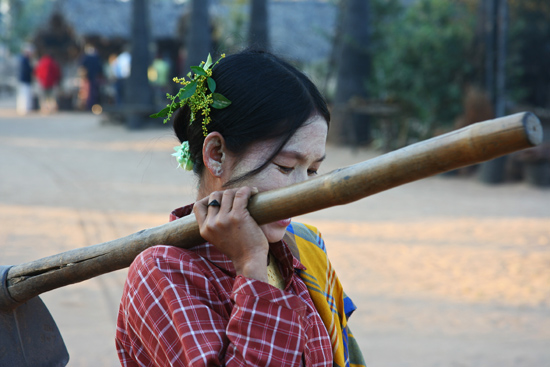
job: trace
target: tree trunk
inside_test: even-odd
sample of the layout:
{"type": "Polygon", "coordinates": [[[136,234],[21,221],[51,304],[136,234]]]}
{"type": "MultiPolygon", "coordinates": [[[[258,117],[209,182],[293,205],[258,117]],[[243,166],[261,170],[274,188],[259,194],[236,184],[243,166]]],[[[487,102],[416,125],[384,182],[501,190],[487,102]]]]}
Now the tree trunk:
{"type": "MultiPolygon", "coordinates": [[[[507,0],[486,0],[486,63],[486,87],[493,104],[496,117],[501,117],[505,115],[506,91],[506,68],[508,17],[508,7],[507,0]]],[[[507,155],[487,162],[480,165],[479,178],[482,182],[490,184],[497,184],[505,181],[505,170],[507,155]]]]}
{"type": "Polygon", "coordinates": [[[334,100],[334,127],[330,137],[337,143],[358,145],[370,142],[370,124],[368,116],[350,112],[347,106],[352,98],[360,98],[365,99],[367,95],[366,85],[370,70],[369,41],[369,28],[370,8],[368,0],[341,0],[340,11],[343,12],[341,28],[341,36],[340,47],[336,50],[337,54],[338,66],[336,89],[334,100]]]}
{"type": "Polygon", "coordinates": [[[506,75],[507,53],[508,18],[508,7],[507,0],[499,0],[498,11],[497,15],[498,19],[497,38],[496,53],[497,53],[495,77],[495,109],[496,117],[503,117],[506,113],[506,75]]]}
{"type": "Polygon", "coordinates": [[[262,50],[269,50],[270,45],[269,42],[269,33],[268,10],[267,0],[251,0],[250,17],[249,40],[249,47],[262,50]]]}
{"type": "Polygon", "coordinates": [[[485,87],[492,102],[494,108],[494,100],[495,92],[494,88],[495,66],[496,26],[497,28],[496,6],[496,2],[499,0],[484,0],[485,24],[485,32],[484,36],[485,50],[485,87]]]}
{"type": "Polygon", "coordinates": [[[190,16],[191,22],[188,35],[187,36],[187,55],[185,61],[185,66],[183,75],[187,74],[190,69],[190,66],[198,66],[201,61],[206,61],[208,55],[211,51],[212,45],[210,22],[208,10],[208,0],[192,0],[191,18],[190,16]]]}
{"type": "Polygon", "coordinates": [[[145,106],[152,106],[152,94],[147,75],[147,70],[151,60],[149,49],[150,32],[148,12],[148,0],[133,0],[132,6],[131,61],[131,73],[129,77],[125,103],[129,105],[133,105],[138,107],[134,113],[130,113],[128,117],[128,128],[135,129],[142,127],[146,118],[140,110],[145,106]]]}

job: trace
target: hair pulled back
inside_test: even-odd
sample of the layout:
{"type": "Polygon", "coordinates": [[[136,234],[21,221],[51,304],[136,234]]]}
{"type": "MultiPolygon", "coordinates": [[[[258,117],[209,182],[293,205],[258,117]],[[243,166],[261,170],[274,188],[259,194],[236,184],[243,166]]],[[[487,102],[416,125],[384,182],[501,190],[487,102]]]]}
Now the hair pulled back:
{"type": "MultiPolygon", "coordinates": [[[[250,145],[255,142],[276,139],[279,143],[277,147],[263,164],[242,176],[231,181],[233,183],[254,175],[263,170],[301,126],[312,116],[319,115],[329,123],[330,115],[324,99],[314,84],[304,74],[288,63],[268,52],[251,50],[247,50],[236,54],[230,55],[220,61],[213,69],[212,77],[216,83],[216,91],[230,100],[232,105],[224,109],[210,109],[211,122],[207,126],[208,132],[217,131],[224,137],[227,149],[237,156],[246,152],[250,145]]],[[[187,105],[177,111],[173,123],[174,131],[180,142],[188,141],[190,153],[194,163],[194,172],[200,176],[204,168],[202,150],[205,137],[202,130],[202,116],[196,116],[196,120],[190,123],[190,110],[187,105]]]]}

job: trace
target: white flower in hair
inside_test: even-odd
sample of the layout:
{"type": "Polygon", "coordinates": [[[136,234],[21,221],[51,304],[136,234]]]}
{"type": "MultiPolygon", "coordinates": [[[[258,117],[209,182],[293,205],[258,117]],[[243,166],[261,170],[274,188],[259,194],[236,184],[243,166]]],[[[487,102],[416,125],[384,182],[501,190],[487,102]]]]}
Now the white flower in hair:
{"type": "Polygon", "coordinates": [[[182,168],[189,171],[193,170],[193,164],[194,164],[189,151],[189,145],[188,141],[185,141],[179,146],[174,147],[175,153],[172,154],[172,156],[175,156],[178,163],[178,168],[182,168]]]}

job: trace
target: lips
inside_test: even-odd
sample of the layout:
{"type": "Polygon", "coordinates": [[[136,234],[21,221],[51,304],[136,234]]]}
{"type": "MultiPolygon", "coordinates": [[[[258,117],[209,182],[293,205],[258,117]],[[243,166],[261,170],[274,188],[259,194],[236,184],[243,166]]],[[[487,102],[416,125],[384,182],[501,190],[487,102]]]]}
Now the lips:
{"type": "Polygon", "coordinates": [[[277,221],[276,223],[282,227],[286,227],[291,224],[291,219],[289,218],[287,219],[285,219],[277,221]]]}

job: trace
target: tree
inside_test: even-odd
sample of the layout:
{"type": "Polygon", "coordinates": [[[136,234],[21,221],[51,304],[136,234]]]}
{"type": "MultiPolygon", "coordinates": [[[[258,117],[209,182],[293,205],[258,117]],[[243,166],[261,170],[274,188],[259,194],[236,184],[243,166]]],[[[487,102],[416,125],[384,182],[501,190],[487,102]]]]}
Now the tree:
{"type": "MultiPolygon", "coordinates": [[[[506,48],[506,81],[507,101],[539,107],[550,107],[550,88],[546,87],[550,84],[550,68],[548,68],[547,61],[550,57],[550,2],[543,0],[508,0],[507,8],[500,6],[501,0],[478,0],[477,54],[475,59],[476,79],[482,82],[479,87],[487,88],[488,83],[494,85],[495,79],[491,83],[486,73],[492,68],[484,62],[491,57],[485,55],[494,52],[499,12],[499,9],[508,10],[509,15],[506,48]],[[492,38],[487,37],[491,33],[493,34],[492,38]]],[[[475,0],[461,0],[471,4],[475,0]]],[[[496,65],[493,60],[492,66],[496,65]]]]}
{"type": "MultiPolygon", "coordinates": [[[[482,4],[484,28],[485,69],[485,89],[492,101],[496,117],[503,117],[506,113],[505,107],[506,103],[506,89],[505,85],[506,77],[506,69],[508,17],[508,7],[507,0],[483,0],[482,4]]],[[[484,163],[480,165],[479,179],[483,182],[492,184],[504,182],[505,174],[506,155],[484,163]]]]}
{"type": "Polygon", "coordinates": [[[335,51],[338,71],[337,72],[336,90],[334,98],[335,110],[334,132],[332,136],[337,142],[351,144],[363,144],[370,141],[370,125],[368,119],[364,116],[353,113],[346,119],[344,111],[352,98],[367,98],[367,81],[370,71],[369,42],[370,0],[341,0],[340,7],[341,16],[340,33],[339,47],[335,51]]]}
{"type": "Polygon", "coordinates": [[[135,107],[134,111],[128,115],[128,128],[135,129],[142,127],[145,121],[143,113],[139,110],[148,107],[152,110],[152,93],[147,76],[147,70],[150,64],[151,59],[149,51],[150,28],[148,14],[148,0],[133,0],[132,5],[131,62],[131,73],[128,80],[127,99],[125,103],[135,107]]]}
{"type": "Polygon", "coordinates": [[[472,68],[470,64],[470,47],[473,36],[474,17],[463,4],[444,0],[419,0],[409,6],[391,22],[381,25],[380,33],[386,35],[382,44],[373,55],[373,71],[371,90],[379,99],[397,102],[407,116],[415,119],[423,126],[421,135],[417,138],[424,139],[430,137],[437,127],[450,127],[462,109],[462,89],[469,76],[472,68]]]}
{"type": "Polygon", "coordinates": [[[509,71],[510,86],[518,102],[533,106],[545,108],[550,108],[550,69],[547,64],[550,57],[550,2],[546,0],[510,0],[510,43],[509,47],[510,53],[509,57],[513,59],[516,69],[509,71]]]}
{"type": "Polygon", "coordinates": [[[51,12],[56,2],[49,0],[0,0],[0,36],[0,41],[6,44],[12,52],[18,52],[22,43],[29,41],[36,29],[45,22],[47,17],[51,12]]]}
{"type": "Polygon", "coordinates": [[[69,63],[74,60],[79,53],[80,48],[77,36],[71,26],[67,23],[62,15],[55,9],[47,23],[40,28],[36,30],[32,42],[36,48],[37,54],[41,55],[47,52],[58,62],[62,65],[69,63]]]}
{"type": "Polygon", "coordinates": [[[189,31],[187,38],[187,56],[185,62],[184,74],[186,75],[191,66],[199,65],[201,61],[205,61],[207,56],[211,52],[212,46],[212,40],[210,22],[208,7],[209,0],[193,0],[191,6],[191,19],[189,31]]]}
{"type": "Polygon", "coordinates": [[[250,19],[249,36],[248,40],[249,46],[257,49],[268,50],[270,45],[269,38],[269,31],[268,11],[267,0],[251,0],[250,15],[250,19]]]}
{"type": "Polygon", "coordinates": [[[220,6],[225,7],[229,12],[224,16],[216,19],[219,34],[224,35],[219,38],[219,47],[227,53],[234,53],[240,51],[248,41],[248,36],[250,28],[249,21],[251,16],[250,11],[246,12],[246,7],[249,3],[249,0],[219,0],[220,6]]]}

